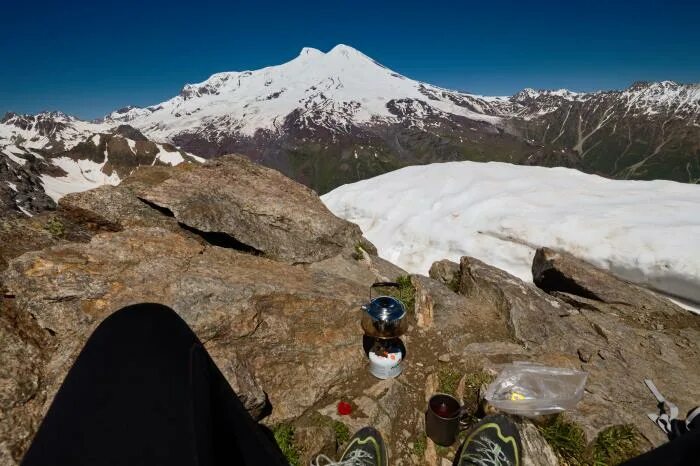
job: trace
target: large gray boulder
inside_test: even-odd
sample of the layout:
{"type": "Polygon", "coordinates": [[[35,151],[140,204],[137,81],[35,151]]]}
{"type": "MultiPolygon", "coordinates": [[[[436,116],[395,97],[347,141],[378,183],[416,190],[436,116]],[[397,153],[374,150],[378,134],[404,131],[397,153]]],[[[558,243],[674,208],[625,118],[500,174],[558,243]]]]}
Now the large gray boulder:
{"type": "MultiPolygon", "coordinates": [[[[646,291],[617,279],[569,255],[554,255],[547,253],[551,263],[560,264],[570,278],[578,280],[579,288],[568,287],[565,297],[550,288],[551,295],[503,271],[472,258],[462,257],[460,265],[460,292],[479,303],[488,302],[500,314],[510,331],[510,341],[520,344],[525,350],[509,357],[578,368],[589,373],[585,396],[578,408],[570,413],[572,419],[581,424],[590,439],[607,426],[627,423],[635,425],[653,445],[666,441],[661,431],[648,420],[646,413],[654,410],[655,402],[642,380],[652,378],[663,393],[685,410],[697,405],[700,395],[700,317],[646,291]],[[610,300],[591,299],[592,294],[610,300]]],[[[464,325],[468,329],[469,321],[479,321],[480,315],[468,316],[464,325]]],[[[538,251],[538,260],[546,254],[538,251]]],[[[500,351],[501,360],[507,351],[500,351]]]]}
{"type": "Polygon", "coordinates": [[[358,226],[335,216],[327,209],[313,191],[273,170],[253,163],[241,156],[225,156],[209,162],[202,167],[170,171],[170,177],[159,183],[135,189],[138,196],[149,203],[171,212],[178,221],[191,228],[205,233],[226,235],[232,243],[237,243],[241,249],[258,252],[267,257],[291,263],[311,263],[334,256],[345,250],[352,251],[356,244],[362,244],[373,252],[377,252],[363,237],[358,226]]]}
{"type": "Polygon", "coordinates": [[[651,328],[668,325],[675,326],[680,325],[684,326],[689,313],[664,297],[642,287],[617,278],[609,273],[575,257],[568,253],[547,248],[539,248],[534,257],[532,267],[533,281],[541,289],[572,303],[576,307],[583,306],[591,302],[598,303],[594,306],[612,309],[625,318],[635,321],[639,324],[651,328]]]}

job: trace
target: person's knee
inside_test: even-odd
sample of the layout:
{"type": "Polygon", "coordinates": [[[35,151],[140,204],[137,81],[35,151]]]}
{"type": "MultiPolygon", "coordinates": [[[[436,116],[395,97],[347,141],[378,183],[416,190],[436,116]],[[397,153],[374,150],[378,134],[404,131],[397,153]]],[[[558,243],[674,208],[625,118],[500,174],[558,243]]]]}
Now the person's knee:
{"type": "Polygon", "coordinates": [[[141,303],[124,307],[116,311],[106,318],[98,327],[95,332],[109,335],[116,338],[138,339],[140,335],[146,338],[153,337],[157,334],[164,333],[187,333],[191,332],[187,325],[174,310],[167,306],[156,303],[141,303]]]}

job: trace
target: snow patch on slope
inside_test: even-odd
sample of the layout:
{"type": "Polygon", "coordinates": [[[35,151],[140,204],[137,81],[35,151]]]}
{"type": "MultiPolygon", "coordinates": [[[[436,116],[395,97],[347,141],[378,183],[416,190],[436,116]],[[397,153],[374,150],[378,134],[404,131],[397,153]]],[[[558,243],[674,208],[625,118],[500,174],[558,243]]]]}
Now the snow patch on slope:
{"type": "Polygon", "coordinates": [[[433,261],[446,258],[456,260],[465,255],[475,257],[528,281],[532,280],[531,265],[536,247],[544,246],[567,251],[623,278],[694,303],[700,303],[700,219],[697,207],[700,203],[700,186],[664,181],[619,181],[586,174],[571,169],[519,166],[502,163],[454,162],[404,168],[367,180],[343,186],[323,196],[322,200],[334,214],[358,224],[368,239],[378,247],[381,256],[412,272],[426,274],[433,261]]]}
{"type": "Polygon", "coordinates": [[[52,163],[65,171],[68,175],[61,177],[54,177],[47,175],[41,175],[41,179],[44,187],[44,191],[56,202],[62,197],[70,193],[86,191],[106,184],[115,185],[119,184],[121,180],[115,171],[109,175],[103,172],[104,167],[108,161],[107,157],[103,163],[99,163],[89,160],[76,160],[66,157],[53,158],[52,163]]]}

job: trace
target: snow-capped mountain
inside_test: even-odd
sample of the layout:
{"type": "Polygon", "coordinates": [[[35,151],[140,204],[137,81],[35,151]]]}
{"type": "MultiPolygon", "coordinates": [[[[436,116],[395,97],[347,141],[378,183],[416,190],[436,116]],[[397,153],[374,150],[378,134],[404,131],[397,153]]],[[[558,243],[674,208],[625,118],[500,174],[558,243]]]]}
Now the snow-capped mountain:
{"type": "Polygon", "coordinates": [[[104,122],[131,124],[155,140],[165,140],[206,158],[230,152],[242,152],[267,165],[273,166],[323,192],[343,183],[365,178],[402,166],[433,161],[464,160],[492,160],[548,166],[561,165],[617,178],[666,179],[695,183],[700,177],[700,85],[680,85],[672,82],[638,83],[623,91],[579,93],[563,89],[554,91],[526,89],[512,97],[487,97],[444,89],[401,76],[347,45],[339,45],[326,53],[305,47],[297,57],[284,64],[253,71],[217,73],[202,83],[186,85],[177,97],[151,107],[126,109],[111,113],[104,122]]]}
{"type": "Polygon", "coordinates": [[[501,120],[493,114],[498,112],[500,102],[496,99],[483,99],[445,90],[404,77],[384,67],[355,49],[339,44],[327,53],[305,47],[298,56],[289,62],[255,71],[217,73],[202,83],[186,85],[178,96],[155,106],[146,108],[133,108],[110,114],[106,120],[129,123],[150,136],[164,140],[171,140],[183,131],[207,131],[207,127],[216,126],[217,132],[211,136],[222,138],[233,135],[253,137],[258,131],[281,132],[292,115],[297,126],[309,128],[322,127],[331,130],[348,130],[353,126],[382,121],[397,122],[402,113],[407,113],[418,124],[422,124],[423,111],[462,116],[473,120],[496,123],[501,120]],[[427,106],[418,105],[422,100],[427,106]]]}
{"type": "Polygon", "coordinates": [[[287,63],[252,71],[216,73],[202,83],[185,85],[178,96],[146,108],[129,107],[114,111],[98,122],[86,122],[61,113],[42,113],[35,116],[8,114],[0,122],[0,150],[8,159],[19,151],[50,157],[73,149],[96,134],[110,134],[125,125],[157,144],[170,144],[205,158],[236,152],[245,154],[254,160],[277,169],[323,193],[345,183],[367,178],[408,165],[454,160],[503,161],[520,164],[569,167],[614,178],[633,179],[667,179],[693,183],[700,181],[700,85],[684,85],[666,81],[658,83],[636,83],[626,90],[582,93],[565,90],[524,90],[511,97],[488,97],[448,90],[402,76],[347,45],[338,45],[326,53],[308,47],[287,63]]]}

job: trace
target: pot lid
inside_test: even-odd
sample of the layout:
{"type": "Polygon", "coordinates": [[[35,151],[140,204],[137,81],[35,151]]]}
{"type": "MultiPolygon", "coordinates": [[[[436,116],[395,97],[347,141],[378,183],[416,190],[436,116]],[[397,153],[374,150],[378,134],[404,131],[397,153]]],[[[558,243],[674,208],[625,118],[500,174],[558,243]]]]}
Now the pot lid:
{"type": "Polygon", "coordinates": [[[405,315],[406,311],[402,303],[398,299],[387,296],[379,296],[371,301],[365,310],[373,319],[388,322],[402,319],[405,315]]]}

